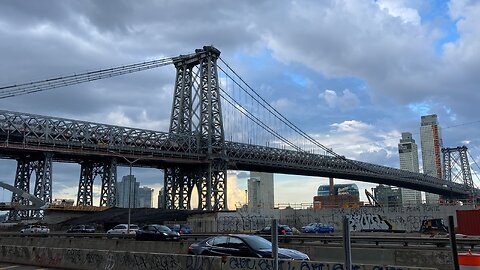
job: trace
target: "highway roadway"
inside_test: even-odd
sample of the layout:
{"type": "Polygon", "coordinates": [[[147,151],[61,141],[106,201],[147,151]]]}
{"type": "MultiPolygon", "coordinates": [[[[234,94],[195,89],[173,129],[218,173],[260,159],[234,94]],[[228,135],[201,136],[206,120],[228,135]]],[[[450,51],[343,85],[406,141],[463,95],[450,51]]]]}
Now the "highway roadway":
{"type": "MultiPolygon", "coordinates": [[[[55,270],[55,269],[51,268],[47,268],[35,266],[23,265],[16,264],[4,263],[0,262],[0,270],[40,270],[55,270]]],[[[59,270],[57,268],[56,270],[59,270]]]]}

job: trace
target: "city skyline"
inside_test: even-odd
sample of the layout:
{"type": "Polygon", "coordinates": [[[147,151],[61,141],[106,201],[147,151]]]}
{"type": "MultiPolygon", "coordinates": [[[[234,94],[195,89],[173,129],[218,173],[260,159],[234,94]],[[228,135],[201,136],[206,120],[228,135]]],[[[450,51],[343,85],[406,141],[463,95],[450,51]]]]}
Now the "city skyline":
{"type": "MultiPolygon", "coordinates": [[[[347,158],[399,168],[398,141],[403,131],[410,131],[415,140],[420,141],[418,133],[421,115],[438,114],[442,127],[443,145],[449,147],[466,145],[475,160],[480,164],[480,123],[476,111],[480,96],[476,88],[480,81],[476,71],[480,68],[480,44],[478,24],[479,3],[472,1],[354,1],[338,0],[324,1],[250,2],[194,1],[176,2],[162,5],[155,1],[131,2],[93,1],[78,2],[44,1],[40,3],[20,0],[5,2],[0,10],[0,55],[3,63],[0,67],[0,86],[8,85],[190,53],[205,45],[213,45],[221,51],[221,57],[231,66],[270,104],[296,125],[324,145],[347,158]]],[[[162,131],[168,131],[170,120],[175,71],[172,66],[105,80],[0,100],[1,109],[162,131]]],[[[302,202],[313,197],[318,186],[328,183],[329,179],[275,174],[275,203],[302,202]]],[[[53,198],[76,198],[79,178],[79,164],[54,163],[53,198]]],[[[229,175],[229,205],[243,201],[247,187],[245,172],[231,171],[229,175]]],[[[159,170],[134,167],[132,172],[157,191],[163,184],[163,173],[159,170]]],[[[14,160],[0,160],[0,171],[6,182],[13,184],[16,164],[14,160]]],[[[97,205],[100,188],[96,178],[94,189],[94,201],[97,205]]],[[[377,186],[371,183],[355,182],[361,190],[377,186]]],[[[128,174],[128,168],[120,167],[117,175],[128,174]]],[[[336,183],[352,183],[346,180],[335,179],[336,183]]]]}

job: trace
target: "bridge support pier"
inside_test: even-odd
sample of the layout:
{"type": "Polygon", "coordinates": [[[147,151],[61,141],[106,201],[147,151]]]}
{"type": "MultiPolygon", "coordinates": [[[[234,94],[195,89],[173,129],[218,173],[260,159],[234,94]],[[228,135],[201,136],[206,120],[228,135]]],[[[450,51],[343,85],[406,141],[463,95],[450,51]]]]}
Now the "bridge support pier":
{"type": "MultiPolygon", "coordinates": [[[[46,152],[42,157],[36,157],[24,156],[17,159],[17,166],[14,184],[15,187],[27,193],[30,193],[30,179],[33,172],[35,170],[36,178],[34,192],[34,196],[43,201],[49,204],[52,200],[52,155],[46,152]]],[[[30,210],[18,210],[11,210],[9,213],[9,220],[20,220],[32,218],[43,218],[43,210],[30,210]]],[[[11,201],[12,205],[16,204],[19,205],[30,205],[30,201],[19,194],[13,193],[11,201]]]]}
{"type": "Polygon", "coordinates": [[[164,172],[164,201],[165,205],[163,207],[166,209],[191,209],[191,198],[192,192],[197,180],[197,169],[193,167],[181,166],[172,166],[166,168],[164,172]]]}
{"type": "MultiPolygon", "coordinates": [[[[46,152],[45,158],[37,161],[36,164],[36,179],[34,191],[34,196],[42,200],[46,203],[52,203],[52,155],[46,152]]],[[[32,210],[32,218],[43,218],[44,214],[44,210],[32,210]]]]}
{"type": "Polygon", "coordinates": [[[89,160],[81,163],[81,168],[78,192],[77,197],[77,205],[93,206],[93,186],[94,180],[97,175],[101,175],[102,179],[102,185],[100,202],[100,206],[115,206],[116,202],[117,163],[115,159],[108,159],[110,160],[94,161],[89,160]]]}
{"type": "Polygon", "coordinates": [[[227,209],[226,190],[227,164],[222,161],[216,161],[210,164],[201,166],[172,166],[165,169],[164,176],[165,174],[164,184],[165,190],[164,195],[165,209],[191,209],[192,192],[196,185],[198,193],[198,209],[209,210],[218,210],[227,209]]]}
{"type": "Polygon", "coordinates": [[[197,185],[198,192],[199,196],[199,202],[198,209],[211,210],[220,210],[227,209],[227,196],[226,192],[227,174],[227,166],[226,162],[222,161],[215,161],[207,166],[203,172],[201,173],[202,177],[198,180],[197,185]]]}
{"type": "Polygon", "coordinates": [[[109,161],[105,162],[103,167],[102,182],[101,196],[100,201],[100,206],[116,206],[116,194],[117,172],[117,163],[116,159],[112,159],[109,161]]]}

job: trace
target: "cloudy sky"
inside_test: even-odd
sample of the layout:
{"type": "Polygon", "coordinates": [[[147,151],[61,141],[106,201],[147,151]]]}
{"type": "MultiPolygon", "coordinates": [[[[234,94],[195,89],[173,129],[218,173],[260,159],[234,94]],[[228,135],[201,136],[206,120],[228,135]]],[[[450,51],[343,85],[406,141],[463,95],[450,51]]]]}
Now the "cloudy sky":
{"type": "MultiPolygon", "coordinates": [[[[356,1],[338,0],[316,1],[186,1],[182,0],[142,1],[99,0],[95,1],[41,1],[11,0],[0,3],[0,86],[13,84],[190,53],[204,45],[213,45],[220,50],[222,58],[271,104],[290,120],[336,152],[349,158],[399,168],[397,145],[401,132],[410,131],[419,144],[420,116],[435,113],[439,117],[445,147],[467,145],[473,158],[480,164],[479,137],[480,119],[478,115],[480,71],[480,2],[464,0],[447,1],[439,0],[372,0],[356,1]]],[[[168,131],[175,71],[173,65],[157,69],[105,80],[0,100],[1,109],[164,131],[168,131]]],[[[275,175],[275,203],[310,203],[319,185],[328,183],[326,179],[283,175],[275,175]]],[[[54,198],[75,198],[79,175],[79,165],[54,163],[54,198]]],[[[243,201],[246,182],[245,173],[231,172],[229,178],[230,206],[243,201]]],[[[163,183],[162,171],[134,168],[134,174],[142,183],[158,190],[163,183]]],[[[0,169],[3,181],[13,184],[16,162],[11,160],[0,160],[0,169]]],[[[127,168],[119,168],[119,176],[127,174],[127,168]]],[[[0,195],[5,202],[10,195],[4,191],[0,195]]],[[[363,188],[371,188],[374,184],[358,183],[363,188]]]]}

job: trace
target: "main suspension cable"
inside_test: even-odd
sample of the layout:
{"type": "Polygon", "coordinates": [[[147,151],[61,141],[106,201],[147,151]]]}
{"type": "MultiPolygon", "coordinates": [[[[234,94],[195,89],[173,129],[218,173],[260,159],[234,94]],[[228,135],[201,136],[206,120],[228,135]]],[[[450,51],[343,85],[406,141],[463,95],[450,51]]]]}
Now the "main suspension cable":
{"type": "Polygon", "coordinates": [[[53,78],[25,83],[10,85],[0,87],[0,99],[33,93],[52,89],[67,86],[118,76],[155,68],[171,64],[173,63],[173,57],[167,57],[169,58],[160,59],[122,66],[77,74],[53,78]]]}

